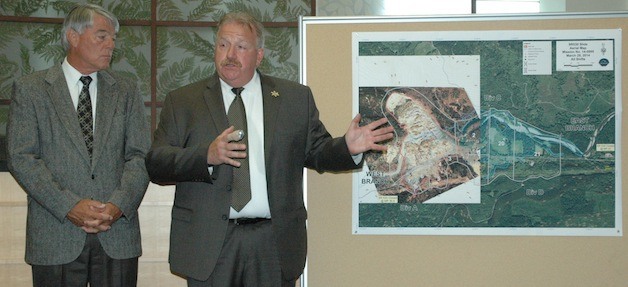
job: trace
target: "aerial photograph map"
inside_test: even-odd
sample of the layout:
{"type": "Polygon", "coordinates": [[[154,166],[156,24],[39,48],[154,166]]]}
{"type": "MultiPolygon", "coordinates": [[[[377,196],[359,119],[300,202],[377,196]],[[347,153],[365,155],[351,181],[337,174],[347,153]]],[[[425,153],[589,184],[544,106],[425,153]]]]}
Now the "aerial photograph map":
{"type": "Polygon", "coordinates": [[[615,30],[565,30],[559,31],[398,32],[356,32],[353,36],[353,106],[363,117],[363,124],[385,117],[395,130],[395,137],[386,143],[387,152],[372,152],[364,154],[364,168],[353,175],[353,234],[532,235],[621,236],[621,186],[619,165],[621,118],[620,51],[621,33],[615,30]]]}

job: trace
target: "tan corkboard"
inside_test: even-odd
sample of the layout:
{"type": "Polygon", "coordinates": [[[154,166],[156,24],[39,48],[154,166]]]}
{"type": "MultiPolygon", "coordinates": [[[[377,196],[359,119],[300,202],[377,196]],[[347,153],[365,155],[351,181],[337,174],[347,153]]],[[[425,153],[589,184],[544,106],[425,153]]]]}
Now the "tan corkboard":
{"type": "MultiPolygon", "coordinates": [[[[307,192],[309,243],[307,278],[308,286],[552,286],[625,286],[628,281],[628,242],[627,237],[509,236],[416,236],[394,235],[352,235],[352,174],[320,174],[307,170],[307,192]]],[[[305,83],[312,88],[323,121],[333,136],[344,134],[352,117],[352,32],[401,31],[455,31],[520,30],[603,29],[628,29],[628,13],[574,15],[557,14],[534,16],[520,16],[393,18],[328,18],[306,17],[301,22],[304,69],[302,77],[305,83]]],[[[622,83],[627,83],[628,61],[622,60],[622,83]]],[[[626,55],[628,36],[622,32],[622,55],[626,55]]],[[[622,111],[626,105],[626,85],[622,84],[622,111]]],[[[625,143],[626,133],[624,125],[620,142],[625,143]]],[[[623,163],[626,159],[625,151],[621,158],[623,163]]],[[[627,210],[624,201],[621,209],[627,210]]],[[[621,175],[627,174],[624,167],[621,175]]],[[[622,112],[622,123],[626,122],[622,112]]]]}

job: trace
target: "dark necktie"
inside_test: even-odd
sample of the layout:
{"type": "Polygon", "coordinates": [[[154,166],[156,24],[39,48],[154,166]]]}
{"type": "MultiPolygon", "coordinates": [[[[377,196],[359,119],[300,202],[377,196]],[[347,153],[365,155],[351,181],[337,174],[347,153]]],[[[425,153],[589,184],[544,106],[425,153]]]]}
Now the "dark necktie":
{"type": "Polygon", "coordinates": [[[79,80],[83,83],[83,87],[79,95],[77,110],[78,118],[81,129],[83,133],[83,137],[89,153],[90,158],[91,160],[93,148],[93,122],[92,107],[90,95],[89,90],[89,86],[92,80],[92,78],[88,76],[82,76],[79,80]]]}
{"type": "MultiPolygon", "coordinates": [[[[240,160],[241,164],[240,168],[233,168],[232,197],[232,201],[231,205],[236,211],[240,211],[251,199],[249,166],[248,154],[247,157],[240,160]]],[[[243,130],[245,135],[241,142],[247,145],[247,153],[248,151],[248,135],[245,109],[241,95],[244,88],[240,87],[241,88],[233,88],[232,91],[236,96],[229,108],[228,113],[228,120],[230,124],[234,126],[236,130],[243,130]]]]}

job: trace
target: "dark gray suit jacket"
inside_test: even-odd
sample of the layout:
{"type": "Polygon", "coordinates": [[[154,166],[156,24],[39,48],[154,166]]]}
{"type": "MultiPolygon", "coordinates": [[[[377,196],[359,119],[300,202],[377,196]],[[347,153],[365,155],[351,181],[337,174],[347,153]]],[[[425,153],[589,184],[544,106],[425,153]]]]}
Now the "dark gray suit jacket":
{"type": "MultiPolygon", "coordinates": [[[[215,75],[209,79],[194,83],[171,92],[165,100],[158,128],[155,132],[153,144],[147,156],[147,167],[151,180],[158,183],[176,183],[176,192],[172,215],[169,261],[173,272],[199,280],[206,280],[210,275],[220,254],[228,223],[231,193],[232,167],[228,165],[215,166],[211,177],[208,171],[207,153],[210,143],[229,126],[223,102],[219,78],[215,75]]],[[[311,168],[321,172],[358,168],[348,151],[344,137],[333,139],[319,120],[319,115],[310,89],[300,84],[272,77],[261,75],[264,116],[264,137],[267,186],[274,236],[281,262],[282,271],[286,279],[295,279],[302,273],[306,257],[306,212],[303,199],[303,167],[311,168]]]]}
{"type": "Polygon", "coordinates": [[[52,68],[23,77],[15,82],[10,109],[8,129],[8,160],[10,172],[27,193],[28,209],[26,236],[26,263],[40,265],[63,264],[75,260],[83,249],[86,233],[67,219],[66,215],[79,200],[87,198],[113,203],[123,211],[123,217],[113,224],[111,230],[97,234],[108,256],[118,259],[137,257],[141,255],[140,231],[137,210],[148,185],[148,177],[144,163],[145,155],[150,145],[150,137],[142,101],[135,84],[125,78],[106,71],[98,72],[98,97],[95,123],[93,157],[91,163],[61,66],[57,65],[52,68]]]}

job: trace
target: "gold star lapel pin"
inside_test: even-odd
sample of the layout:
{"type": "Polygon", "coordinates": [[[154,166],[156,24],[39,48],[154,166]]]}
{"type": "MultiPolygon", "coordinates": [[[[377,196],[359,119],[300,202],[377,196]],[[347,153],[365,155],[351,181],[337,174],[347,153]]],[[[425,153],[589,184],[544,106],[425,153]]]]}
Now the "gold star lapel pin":
{"type": "Polygon", "coordinates": [[[271,96],[275,97],[279,97],[279,93],[276,91],[272,91],[271,94],[271,96]]]}

